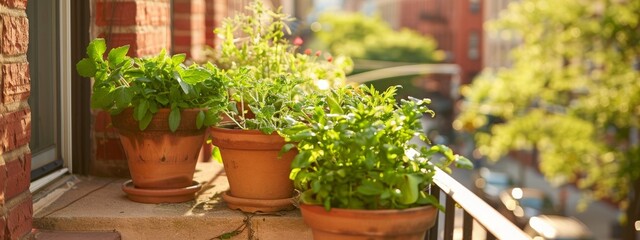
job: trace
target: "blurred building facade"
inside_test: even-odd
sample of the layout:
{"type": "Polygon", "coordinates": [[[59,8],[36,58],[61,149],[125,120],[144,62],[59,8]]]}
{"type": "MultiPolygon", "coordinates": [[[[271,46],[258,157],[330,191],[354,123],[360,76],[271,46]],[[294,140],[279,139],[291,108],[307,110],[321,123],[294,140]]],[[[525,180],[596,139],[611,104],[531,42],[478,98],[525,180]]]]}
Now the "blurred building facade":
{"type": "MultiPolygon", "coordinates": [[[[510,67],[512,63],[509,56],[509,52],[518,45],[520,41],[515,34],[507,30],[502,30],[498,31],[485,28],[483,36],[484,36],[482,48],[484,53],[491,53],[489,54],[483,54],[482,58],[483,66],[487,71],[494,71],[503,68],[510,67]]],[[[510,3],[520,1],[518,0],[492,0],[488,1],[484,1],[483,5],[484,13],[484,22],[487,23],[498,19],[501,11],[507,9],[510,3]]]]}
{"type": "Polygon", "coordinates": [[[462,71],[462,84],[470,83],[475,76],[481,71],[483,64],[483,2],[493,2],[480,0],[404,0],[400,1],[380,0],[375,0],[375,4],[380,16],[388,22],[395,28],[408,28],[432,37],[437,41],[439,49],[445,51],[446,55],[445,62],[458,64],[462,71]]]}

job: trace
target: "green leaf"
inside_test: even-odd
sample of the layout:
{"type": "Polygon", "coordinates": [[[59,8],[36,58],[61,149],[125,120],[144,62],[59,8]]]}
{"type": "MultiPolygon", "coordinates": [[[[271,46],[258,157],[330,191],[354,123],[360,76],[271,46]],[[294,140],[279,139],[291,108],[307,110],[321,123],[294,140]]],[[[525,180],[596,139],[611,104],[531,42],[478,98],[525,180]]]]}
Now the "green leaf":
{"type": "Polygon", "coordinates": [[[426,194],[426,193],[421,191],[420,196],[417,202],[415,203],[422,205],[430,205],[434,206],[439,209],[439,210],[444,212],[445,210],[444,206],[442,206],[439,202],[437,198],[431,195],[426,194]]]}
{"type": "Polygon", "coordinates": [[[375,196],[381,194],[383,191],[383,185],[378,182],[366,181],[366,180],[355,190],[359,193],[369,196],[375,196]]]}
{"type": "Polygon", "coordinates": [[[473,169],[473,164],[470,160],[463,156],[457,155],[456,153],[454,162],[456,167],[459,168],[469,169],[473,169]]]}
{"type": "Polygon", "coordinates": [[[292,149],[296,147],[296,145],[292,143],[288,143],[284,145],[281,150],[280,150],[278,155],[281,156],[292,149]]]}
{"type": "Polygon", "coordinates": [[[330,113],[335,114],[344,114],[344,112],[342,108],[338,102],[333,97],[329,97],[327,98],[327,102],[328,104],[330,109],[330,113]]]}
{"type": "Polygon", "coordinates": [[[310,166],[309,158],[310,156],[310,152],[306,151],[302,151],[294,157],[291,167],[294,168],[305,168],[309,166],[310,166]]]}
{"type": "Polygon", "coordinates": [[[205,112],[204,125],[205,126],[212,126],[216,124],[220,119],[220,117],[219,112],[215,112],[215,111],[210,110],[205,112]]]}
{"type": "Polygon", "coordinates": [[[147,100],[145,99],[144,99],[140,101],[140,103],[136,106],[135,111],[135,113],[136,119],[140,120],[141,119],[146,115],[147,111],[149,108],[149,104],[147,100]]]}
{"type": "Polygon", "coordinates": [[[84,58],[76,64],[76,69],[79,75],[85,77],[94,77],[96,73],[96,67],[95,62],[90,59],[86,58],[84,58]]]}
{"type": "Polygon", "coordinates": [[[87,48],[87,55],[96,62],[102,62],[103,60],[103,56],[106,50],[106,44],[104,39],[100,38],[96,38],[90,42],[87,48]]]}
{"type": "Polygon", "coordinates": [[[186,83],[183,80],[180,74],[176,71],[175,70],[173,74],[174,76],[174,77],[178,82],[181,88],[185,94],[188,94],[190,89],[190,86],[186,83]]]}
{"type": "Polygon", "coordinates": [[[108,54],[109,65],[113,68],[114,68],[119,65],[124,61],[127,59],[126,54],[127,54],[129,49],[129,45],[124,45],[126,46],[123,46],[111,49],[108,54]]]}
{"type": "Polygon", "coordinates": [[[306,129],[304,130],[303,130],[294,134],[294,135],[289,136],[290,141],[295,142],[299,142],[303,140],[308,139],[315,136],[315,133],[310,129],[306,129]]]}
{"type": "Polygon", "coordinates": [[[214,146],[212,150],[212,158],[220,163],[222,163],[222,159],[221,154],[219,147],[215,146],[214,146]]]}
{"type": "Polygon", "coordinates": [[[180,123],[181,117],[180,110],[177,108],[172,108],[170,113],[169,116],[169,125],[171,132],[175,132],[177,129],[180,123]]]}
{"type": "Polygon", "coordinates": [[[185,70],[180,73],[181,79],[185,82],[189,84],[195,84],[204,81],[209,78],[211,77],[211,76],[210,72],[204,69],[200,68],[191,68],[185,70]]]}
{"type": "Polygon", "coordinates": [[[115,95],[111,92],[109,88],[96,88],[92,94],[91,97],[91,106],[92,108],[101,109],[105,109],[105,110],[113,106],[114,102],[115,95]]]}
{"type": "Polygon", "coordinates": [[[157,95],[155,99],[156,101],[162,105],[167,106],[169,102],[169,100],[167,96],[165,95],[157,95]]]}
{"type": "Polygon", "coordinates": [[[295,180],[297,176],[301,169],[299,168],[294,168],[292,169],[291,170],[289,175],[289,179],[294,180],[295,180]]]}
{"type": "Polygon", "coordinates": [[[142,131],[146,129],[150,123],[153,117],[153,114],[149,112],[145,112],[147,113],[138,121],[139,127],[140,130],[142,131]]]}
{"type": "Polygon", "coordinates": [[[399,189],[401,190],[401,194],[399,202],[403,204],[412,204],[416,202],[418,198],[420,191],[418,187],[421,181],[421,177],[413,174],[405,174],[403,181],[399,185],[399,189]]]}
{"type": "Polygon", "coordinates": [[[154,114],[158,112],[158,107],[156,101],[153,101],[153,100],[149,102],[149,111],[154,114]]]}
{"type": "Polygon", "coordinates": [[[173,66],[176,66],[182,63],[183,63],[186,58],[186,54],[182,53],[180,54],[176,54],[171,57],[172,62],[173,66]]]}
{"type": "Polygon", "coordinates": [[[305,191],[300,194],[300,201],[306,204],[310,204],[319,205],[321,204],[321,202],[315,198],[313,192],[310,190],[306,190],[308,191],[305,191]]]}
{"type": "Polygon", "coordinates": [[[122,87],[118,87],[115,91],[115,99],[116,107],[119,109],[123,109],[129,106],[132,100],[133,96],[133,95],[127,87],[121,86],[122,87]]]}
{"type": "Polygon", "coordinates": [[[203,110],[200,110],[197,115],[196,120],[196,127],[199,129],[203,126],[205,118],[205,114],[203,110]]]}

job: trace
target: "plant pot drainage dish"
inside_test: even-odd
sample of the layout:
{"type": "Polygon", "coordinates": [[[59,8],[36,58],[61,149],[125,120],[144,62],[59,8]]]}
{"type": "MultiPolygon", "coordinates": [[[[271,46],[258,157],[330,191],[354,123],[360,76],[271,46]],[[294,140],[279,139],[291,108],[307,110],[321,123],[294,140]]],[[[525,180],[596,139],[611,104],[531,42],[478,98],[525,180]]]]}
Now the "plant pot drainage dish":
{"type": "Polygon", "coordinates": [[[191,185],[183,188],[160,189],[144,188],[139,188],[135,187],[132,180],[128,180],[122,184],[122,190],[127,193],[127,197],[131,200],[136,202],[147,203],[178,203],[193,200],[195,195],[202,187],[200,183],[193,181],[191,185]]]}
{"type": "Polygon", "coordinates": [[[220,111],[227,106],[228,95],[224,86],[222,70],[211,64],[186,66],[184,62],[186,58],[186,54],[167,55],[164,49],[155,56],[144,58],[133,58],[126,56],[130,46],[115,47],[106,54],[106,44],[104,39],[97,38],[91,41],[87,48],[87,56],[75,65],[80,76],[94,78],[90,107],[111,112],[113,126],[118,130],[122,146],[126,156],[132,180],[123,184],[122,188],[132,201],[147,203],[182,202],[194,199],[196,193],[201,187],[199,183],[192,181],[196,164],[208,127],[217,124],[220,119],[220,111]]]}

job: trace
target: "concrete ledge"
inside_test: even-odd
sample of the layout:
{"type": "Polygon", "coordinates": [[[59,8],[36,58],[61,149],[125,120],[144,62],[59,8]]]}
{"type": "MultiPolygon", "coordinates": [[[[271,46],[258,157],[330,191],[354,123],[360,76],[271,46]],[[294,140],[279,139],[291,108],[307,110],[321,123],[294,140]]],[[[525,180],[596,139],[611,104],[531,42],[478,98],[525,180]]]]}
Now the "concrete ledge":
{"type": "Polygon", "coordinates": [[[215,163],[198,163],[195,180],[203,184],[203,189],[198,193],[196,201],[174,204],[146,204],[129,201],[121,188],[121,184],[129,179],[113,179],[89,177],[78,177],[79,180],[74,183],[69,182],[34,202],[34,206],[44,206],[35,208],[33,223],[35,228],[50,230],[75,231],[116,231],[125,239],[211,239],[227,233],[228,235],[238,229],[245,229],[231,239],[247,239],[251,235],[257,239],[312,239],[311,231],[303,222],[299,210],[282,212],[277,214],[248,214],[228,209],[220,197],[221,193],[228,190],[229,186],[221,164],[215,163]]]}

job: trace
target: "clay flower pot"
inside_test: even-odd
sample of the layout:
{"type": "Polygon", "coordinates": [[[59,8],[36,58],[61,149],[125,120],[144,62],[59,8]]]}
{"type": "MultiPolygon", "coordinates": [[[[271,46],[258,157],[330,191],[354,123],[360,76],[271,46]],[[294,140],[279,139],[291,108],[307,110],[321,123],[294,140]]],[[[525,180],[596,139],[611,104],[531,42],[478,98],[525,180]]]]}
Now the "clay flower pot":
{"type": "Polygon", "coordinates": [[[293,182],[289,179],[290,167],[292,161],[298,150],[292,150],[279,157],[279,152],[285,144],[284,139],[276,133],[268,135],[256,130],[244,130],[221,128],[211,128],[212,144],[219,147],[225,171],[230,185],[230,191],[222,195],[230,208],[248,212],[269,212],[293,209],[293,182]]]}
{"type": "Polygon", "coordinates": [[[138,122],[133,119],[133,108],[128,108],[121,113],[112,117],[112,123],[118,131],[123,148],[127,158],[133,184],[123,184],[123,190],[128,193],[137,195],[129,199],[141,202],[181,202],[190,200],[194,198],[194,193],[199,190],[198,183],[193,181],[193,177],[198,157],[205,138],[206,128],[197,129],[195,122],[199,109],[187,109],[181,111],[181,120],[178,129],[174,132],[169,131],[168,118],[171,109],[160,109],[154,116],[148,127],[143,131],[139,131],[138,122]],[[169,192],[169,195],[180,195],[175,198],[171,196],[159,201],[154,199],[162,199],[157,196],[163,192],[169,192]],[[147,200],[143,196],[139,196],[140,192],[154,195],[147,200]],[[131,188],[145,189],[145,191],[135,191],[131,188]],[[188,191],[176,191],[179,189],[188,189],[188,191]],[[162,191],[169,189],[174,191],[162,191]]]}
{"type": "Polygon", "coordinates": [[[305,224],[311,228],[314,240],[344,240],[367,239],[386,239],[419,240],[423,240],[427,230],[434,226],[438,210],[432,206],[425,206],[412,208],[401,210],[360,210],[333,208],[329,211],[326,211],[323,206],[315,205],[300,204],[301,211],[305,224]]]}

